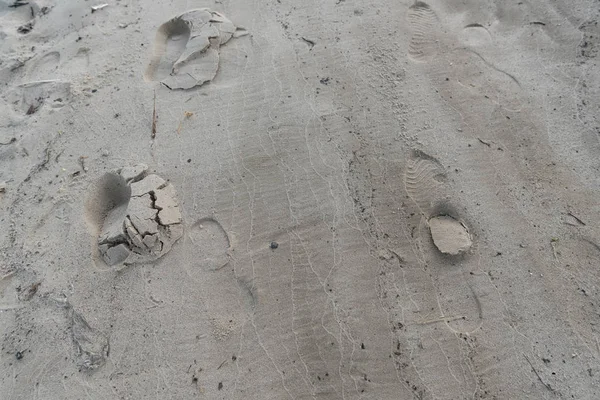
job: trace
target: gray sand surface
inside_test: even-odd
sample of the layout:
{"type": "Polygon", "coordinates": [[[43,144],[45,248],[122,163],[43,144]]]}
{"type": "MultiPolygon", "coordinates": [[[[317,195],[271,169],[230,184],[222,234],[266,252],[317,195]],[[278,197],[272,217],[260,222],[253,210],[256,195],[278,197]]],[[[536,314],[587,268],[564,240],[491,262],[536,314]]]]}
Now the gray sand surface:
{"type": "Polygon", "coordinates": [[[0,399],[600,399],[600,5],[597,0],[241,0],[105,0],[107,5],[91,0],[0,1],[0,399]]]}

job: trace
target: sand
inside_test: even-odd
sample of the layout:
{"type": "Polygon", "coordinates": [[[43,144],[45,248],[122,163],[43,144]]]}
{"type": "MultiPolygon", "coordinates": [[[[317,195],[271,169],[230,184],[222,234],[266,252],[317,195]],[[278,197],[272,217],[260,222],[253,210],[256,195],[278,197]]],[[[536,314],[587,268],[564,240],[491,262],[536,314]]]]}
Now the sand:
{"type": "Polygon", "coordinates": [[[0,398],[5,399],[502,399],[600,399],[600,142],[599,8],[596,1],[412,0],[249,1],[229,0],[203,2],[127,0],[90,1],[0,1],[0,398]]]}

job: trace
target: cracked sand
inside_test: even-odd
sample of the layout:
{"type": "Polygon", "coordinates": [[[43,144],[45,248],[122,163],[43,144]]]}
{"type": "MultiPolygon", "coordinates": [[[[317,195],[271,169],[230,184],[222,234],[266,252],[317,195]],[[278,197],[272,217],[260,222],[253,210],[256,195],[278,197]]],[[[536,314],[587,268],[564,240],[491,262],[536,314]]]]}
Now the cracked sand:
{"type": "Polygon", "coordinates": [[[99,251],[106,263],[111,266],[123,263],[127,264],[152,261],[162,257],[183,234],[182,221],[174,187],[156,174],[145,175],[147,168],[144,164],[133,167],[123,168],[119,173],[120,179],[124,181],[126,186],[120,190],[129,188],[131,192],[129,200],[116,205],[107,213],[98,242],[99,251]]]}

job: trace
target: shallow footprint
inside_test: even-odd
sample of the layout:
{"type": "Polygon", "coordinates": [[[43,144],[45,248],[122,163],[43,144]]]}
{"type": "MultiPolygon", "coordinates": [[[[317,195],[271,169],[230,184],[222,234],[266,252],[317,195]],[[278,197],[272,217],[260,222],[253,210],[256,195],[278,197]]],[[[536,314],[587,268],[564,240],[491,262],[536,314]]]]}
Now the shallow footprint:
{"type": "Polygon", "coordinates": [[[72,96],[70,82],[58,79],[59,71],[60,53],[56,51],[52,51],[32,61],[32,65],[28,70],[25,81],[8,92],[8,99],[14,109],[19,114],[30,115],[36,113],[43,105],[55,109],[61,108],[70,101],[72,96]]]}
{"type": "Polygon", "coordinates": [[[32,81],[52,79],[58,78],[58,71],[61,57],[59,51],[51,51],[40,57],[36,57],[36,59],[32,60],[32,64],[27,73],[27,81],[32,81]]]}
{"type": "Polygon", "coordinates": [[[89,371],[97,369],[105,364],[107,358],[109,353],[109,343],[107,337],[97,330],[91,327],[82,315],[74,311],[72,307],[69,307],[69,323],[71,330],[72,337],[76,352],[76,357],[78,366],[89,371]]]}
{"type": "Polygon", "coordinates": [[[409,7],[406,17],[412,34],[409,45],[408,55],[414,61],[426,62],[433,58],[437,52],[438,45],[436,39],[437,24],[439,26],[439,21],[436,14],[427,3],[421,1],[417,1],[409,7]]]}
{"type": "Polygon", "coordinates": [[[189,230],[189,237],[192,243],[195,247],[194,253],[198,254],[197,260],[202,268],[214,271],[226,266],[230,259],[229,253],[230,245],[230,241],[228,235],[219,222],[211,218],[204,218],[197,221],[189,230]]]}
{"type": "Polygon", "coordinates": [[[183,235],[182,218],[177,201],[174,187],[157,175],[147,173],[147,166],[140,165],[133,167],[127,167],[115,172],[105,174],[93,187],[86,198],[86,216],[97,240],[96,245],[101,257],[107,265],[140,263],[153,261],[168,253],[175,242],[183,235]]]}
{"type": "Polygon", "coordinates": [[[412,199],[419,209],[420,212],[428,218],[435,202],[439,202],[441,198],[440,192],[443,186],[446,181],[446,177],[443,166],[434,158],[418,150],[414,150],[408,159],[404,176],[404,183],[407,194],[412,199]]]}
{"type": "Polygon", "coordinates": [[[522,89],[517,79],[513,75],[498,68],[489,62],[478,53],[473,50],[465,49],[456,49],[449,54],[449,59],[454,67],[449,73],[462,87],[477,97],[487,99],[504,108],[509,111],[519,111],[522,107],[522,89]]]}
{"type": "Polygon", "coordinates": [[[149,81],[160,80],[166,78],[171,74],[175,62],[183,53],[185,49],[191,33],[190,26],[183,19],[175,18],[159,26],[154,43],[153,57],[144,74],[145,79],[149,81]]]}
{"type": "Polygon", "coordinates": [[[144,78],[148,81],[160,81],[170,89],[189,89],[203,84],[210,81],[215,77],[219,67],[219,48],[232,38],[244,35],[246,31],[237,27],[224,15],[206,8],[201,8],[188,11],[162,24],[157,31],[151,60],[144,74],[144,78]]]}
{"type": "Polygon", "coordinates": [[[449,192],[443,167],[438,160],[420,151],[413,151],[407,162],[404,178],[406,192],[413,201],[422,215],[418,231],[418,245],[424,269],[428,269],[436,292],[431,294],[437,298],[440,312],[439,321],[445,321],[454,332],[469,333],[479,328],[481,324],[482,312],[475,285],[469,278],[469,272],[474,259],[473,238],[468,226],[449,203],[449,192]]]}
{"type": "Polygon", "coordinates": [[[14,111],[18,114],[31,115],[36,113],[43,107],[48,107],[54,109],[59,109],[70,102],[72,95],[70,82],[54,80],[42,80],[40,81],[35,81],[22,84],[9,91],[7,98],[8,102],[12,104],[14,111]]]}
{"type": "Polygon", "coordinates": [[[492,42],[492,38],[490,33],[487,28],[480,24],[476,23],[472,23],[465,26],[459,34],[458,37],[460,42],[464,45],[468,47],[482,47],[487,45],[492,42]]]}

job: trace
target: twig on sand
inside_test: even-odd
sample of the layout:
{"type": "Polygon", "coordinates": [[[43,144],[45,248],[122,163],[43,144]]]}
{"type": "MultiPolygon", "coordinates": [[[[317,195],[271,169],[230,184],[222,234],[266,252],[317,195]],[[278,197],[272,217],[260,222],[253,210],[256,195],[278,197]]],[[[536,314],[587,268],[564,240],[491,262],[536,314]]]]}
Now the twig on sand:
{"type": "Polygon", "coordinates": [[[558,260],[558,256],[556,255],[560,254],[556,249],[557,244],[559,241],[559,239],[554,237],[550,239],[550,241],[553,252],[554,257],[557,261],[558,260]]]}
{"type": "Polygon", "coordinates": [[[87,168],[85,165],[85,159],[88,157],[86,156],[80,156],[79,159],[79,163],[83,172],[87,172],[88,169],[87,168]]]}
{"type": "Polygon", "coordinates": [[[312,40],[304,37],[301,37],[302,40],[308,44],[310,48],[314,47],[316,43],[312,40]]]}
{"type": "Polygon", "coordinates": [[[466,317],[462,316],[451,316],[449,317],[443,317],[422,321],[416,322],[415,325],[425,325],[438,322],[448,322],[463,319],[466,317]]]}
{"type": "Polygon", "coordinates": [[[221,367],[222,367],[227,363],[229,359],[225,359],[217,368],[218,371],[221,367]]]}
{"type": "Polygon", "coordinates": [[[489,147],[491,147],[491,144],[490,143],[483,140],[479,138],[477,138],[479,142],[489,147]]]}
{"type": "Polygon", "coordinates": [[[37,106],[37,107],[32,104],[28,109],[26,113],[26,115],[31,115],[35,113],[38,110],[39,106],[37,106]]]}
{"type": "Polygon", "coordinates": [[[584,226],[586,225],[583,221],[571,212],[568,212],[567,214],[572,217],[579,223],[584,226]]]}
{"type": "Polygon", "coordinates": [[[15,8],[29,4],[29,2],[17,0],[12,4],[7,7],[14,8],[15,8]]]}
{"type": "Polygon", "coordinates": [[[554,390],[549,384],[545,383],[535,368],[532,363],[527,356],[528,355],[523,354],[523,355],[529,364],[535,374],[539,380],[549,391],[554,392],[554,390]]]}
{"type": "Polygon", "coordinates": [[[153,108],[152,125],[151,137],[153,140],[156,136],[157,127],[156,122],[157,115],[156,114],[156,92],[154,89],[154,104],[153,108]]]}

